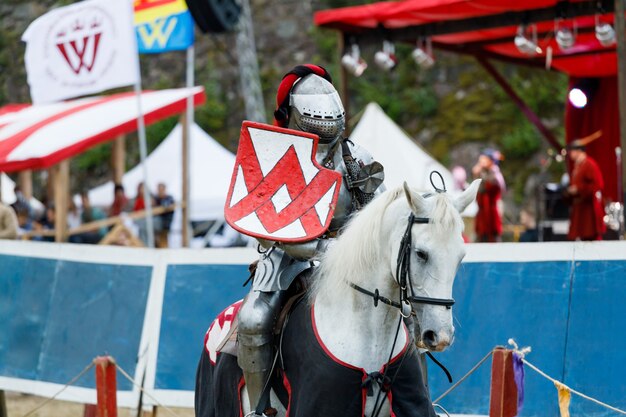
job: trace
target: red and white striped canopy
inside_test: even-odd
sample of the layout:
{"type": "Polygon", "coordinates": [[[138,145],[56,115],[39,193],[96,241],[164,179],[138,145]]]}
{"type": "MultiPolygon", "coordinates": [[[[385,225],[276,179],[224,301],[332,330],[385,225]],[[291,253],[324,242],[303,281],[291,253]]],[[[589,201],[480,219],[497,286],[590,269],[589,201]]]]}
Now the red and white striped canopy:
{"type": "MultiPolygon", "coordinates": [[[[106,96],[85,98],[52,104],[31,106],[10,105],[0,108],[0,173],[28,169],[39,169],[46,168],[100,143],[113,139],[119,135],[137,130],[138,105],[136,95],[130,92],[106,96]]],[[[146,125],[185,111],[187,97],[193,97],[194,107],[205,102],[204,88],[199,87],[153,91],[144,91],[141,95],[141,103],[146,125]]]]}

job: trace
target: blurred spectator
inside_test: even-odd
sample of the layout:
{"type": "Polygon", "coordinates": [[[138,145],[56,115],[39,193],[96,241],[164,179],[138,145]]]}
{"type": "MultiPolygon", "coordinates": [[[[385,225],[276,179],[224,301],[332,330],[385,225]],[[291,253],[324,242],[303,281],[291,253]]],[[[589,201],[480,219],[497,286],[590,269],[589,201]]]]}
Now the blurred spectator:
{"type": "Polygon", "coordinates": [[[452,168],[451,172],[454,182],[454,186],[455,190],[464,191],[468,186],[467,177],[467,173],[464,167],[460,166],[461,165],[457,165],[452,168]]]}
{"type": "MultiPolygon", "coordinates": [[[[87,191],[81,191],[81,204],[82,208],[80,218],[81,224],[85,224],[100,220],[107,218],[106,217],[103,211],[93,206],[92,208],[87,191]]],[[[107,234],[107,227],[101,227],[101,228],[84,232],[70,237],[70,241],[77,243],[96,244],[107,234]]]]}
{"type": "MultiPolygon", "coordinates": [[[[55,224],[55,217],[56,213],[54,204],[49,204],[46,208],[45,212],[42,218],[37,221],[33,223],[33,230],[36,231],[54,230],[55,224]]],[[[50,242],[55,241],[54,236],[37,236],[32,239],[35,240],[46,241],[50,242]]]]}
{"type": "Polygon", "coordinates": [[[122,212],[127,210],[128,203],[128,199],[125,195],[124,187],[120,184],[116,184],[114,188],[114,199],[112,204],[109,210],[109,216],[112,217],[120,215],[122,212]]]}
{"type": "Polygon", "coordinates": [[[520,213],[520,224],[524,227],[524,231],[520,234],[519,241],[522,242],[536,242],[539,240],[538,231],[535,218],[533,214],[527,209],[522,209],[520,213]]]}
{"type": "MultiPolygon", "coordinates": [[[[133,211],[140,211],[146,209],[144,197],[144,183],[140,182],[137,187],[137,193],[134,202],[133,207],[133,211]]],[[[147,222],[146,217],[135,219],[135,223],[138,229],[138,234],[143,243],[147,245],[147,239],[148,241],[147,232],[147,222]]]]}
{"type": "Polygon", "coordinates": [[[14,210],[10,207],[1,202],[0,203],[0,239],[14,239],[17,237],[18,227],[18,223],[16,215],[14,210]]]}
{"type": "Polygon", "coordinates": [[[472,169],[473,176],[482,180],[476,199],[478,207],[478,212],[475,219],[476,242],[497,242],[501,241],[502,229],[502,221],[501,198],[502,194],[506,189],[506,185],[498,164],[503,159],[502,155],[499,151],[492,149],[485,149],[481,154],[476,164],[472,169]]]}
{"type": "Polygon", "coordinates": [[[22,236],[25,233],[33,230],[33,221],[27,208],[22,207],[16,212],[18,225],[18,231],[17,229],[18,236],[22,236]]]}
{"type": "Polygon", "coordinates": [[[67,225],[68,229],[78,228],[81,224],[81,212],[79,208],[70,196],[68,204],[67,219],[67,225]]]}
{"type": "Polygon", "coordinates": [[[585,146],[589,141],[579,139],[573,141],[567,146],[568,154],[574,165],[571,178],[571,183],[566,190],[566,196],[571,203],[570,224],[568,239],[573,240],[601,240],[606,228],[603,220],[604,212],[601,193],[604,186],[602,174],[595,160],[587,155],[585,146]]]}
{"type": "MultiPolygon", "coordinates": [[[[155,233],[156,246],[159,248],[168,248],[168,237],[174,213],[173,211],[160,214],[155,220],[155,233]]],[[[155,205],[162,207],[174,207],[174,200],[171,195],[167,194],[166,185],[163,183],[159,183],[157,187],[157,194],[155,198],[155,205]]]]}
{"type": "Polygon", "coordinates": [[[14,209],[15,213],[26,212],[31,219],[33,214],[31,206],[29,202],[26,198],[18,184],[14,188],[14,190],[16,201],[10,205],[14,209]]]}

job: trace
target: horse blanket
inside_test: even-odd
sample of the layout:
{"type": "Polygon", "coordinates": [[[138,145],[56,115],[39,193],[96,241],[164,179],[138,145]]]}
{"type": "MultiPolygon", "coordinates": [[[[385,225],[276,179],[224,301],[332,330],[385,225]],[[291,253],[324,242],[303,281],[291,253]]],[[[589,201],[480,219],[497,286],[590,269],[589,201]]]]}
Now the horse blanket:
{"type": "MultiPolygon", "coordinates": [[[[368,374],[365,370],[337,359],[320,338],[316,330],[312,306],[303,300],[295,305],[285,327],[277,369],[273,376],[272,387],[287,409],[287,416],[308,417],[363,417],[367,396],[372,394],[372,387],[382,383],[391,417],[436,417],[424,380],[418,355],[413,343],[408,342],[402,351],[379,370],[368,374]]],[[[197,417],[237,417],[243,415],[240,404],[241,393],[244,383],[241,371],[237,364],[236,357],[230,354],[217,352],[213,361],[206,342],[197,370],[195,407],[197,417]]]]}

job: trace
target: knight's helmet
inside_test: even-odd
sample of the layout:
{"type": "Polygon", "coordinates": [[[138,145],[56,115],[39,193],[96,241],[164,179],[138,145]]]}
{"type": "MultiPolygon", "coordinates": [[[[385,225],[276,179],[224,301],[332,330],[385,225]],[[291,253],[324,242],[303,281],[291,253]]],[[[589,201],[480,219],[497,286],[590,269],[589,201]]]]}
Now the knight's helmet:
{"type": "Polygon", "coordinates": [[[332,80],[325,68],[315,65],[307,64],[296,67],[284,76],[279,87],[277,97],[277,108],[275,112],[275,125],[315,134],[319,136],[321,144],[328,144],[333,142],[341,136],[345,128],[345,112],[338,93],[332,84],[332,80]]]}

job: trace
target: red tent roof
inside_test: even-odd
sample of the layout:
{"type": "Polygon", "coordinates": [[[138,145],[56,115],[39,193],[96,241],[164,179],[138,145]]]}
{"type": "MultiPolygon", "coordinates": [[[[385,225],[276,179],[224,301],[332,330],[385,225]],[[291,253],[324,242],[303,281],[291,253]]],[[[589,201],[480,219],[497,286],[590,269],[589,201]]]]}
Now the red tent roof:
{"type": "MultiPolygon", "coordinates": [[[[10,105],[0,108],[0,172],[6,172],[27,169],[39,169],[48,167],[104,141],[111,140],[120,135],[137,130],[137,116],[138,112],[137,99],[135,93],[121,93],[108,96],[92,97],[44,105],[10,105]]],[[[196,106],[205,101],[204,89],[200,87],[153,91],[144,91],[141,95],[142,108],[146,125],[186,110],[186,99],[191,96],[196,106]]]]}
{"type": "Polygon", "coordinates": [[[406,0],[394,2],[382,2],[365,5],[327,10],[316,13],[314,19],[316,25],[340,30],[348,36],[352,35],[357,40],[363,37],[413,42],[421,36],[430,36],[435,47],[462,53],[478,55],[537,66],[546,66],[548,50],[551,55],[551,68],[579,77],[615,75],[617,70],[617,62],[614,45],[607,47],[601,45],[595,37],[595,15],[599,12],[598,3],[602,5],[601,22],[613,24],[613,1],[572,0],[568,1],[546,0],[527,0],[521,1],[499,0],[406,0]],[[523,23],[535,23],[537,28],[538,43],[542,50],[541,54],[529,56],[518,51],[513,42],[518,26],[523,23]],[[563,52],[554,41],[555,18],[562,18],[563,24],[571,28],[575,26],[578,33],[575,46],[563,52]]]}

